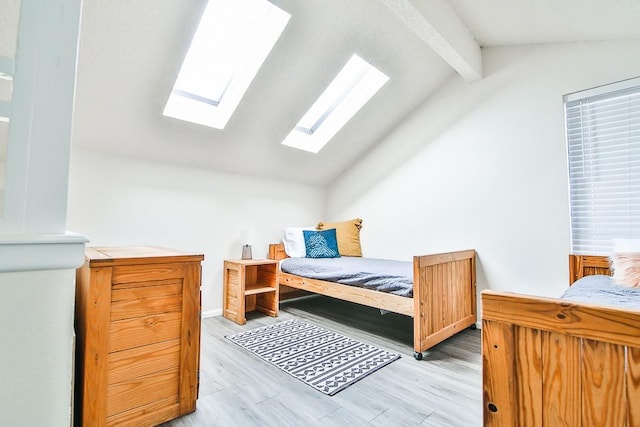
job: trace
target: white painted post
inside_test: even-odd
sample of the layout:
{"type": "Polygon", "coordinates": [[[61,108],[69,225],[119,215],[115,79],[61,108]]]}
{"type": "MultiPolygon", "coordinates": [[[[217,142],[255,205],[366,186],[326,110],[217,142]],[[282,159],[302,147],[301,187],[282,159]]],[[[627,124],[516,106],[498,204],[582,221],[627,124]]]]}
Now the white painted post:
{"type": "Polygon", "coordinates": [[[69,158],[71,139],[80,16],[81,10],[81,0],[22,0],[18,33],[18,45],[15,61],[14,89],[11,105],[5,196],[5,214],[0,232],[35,234],[60,234],[65,232],[69,158]]]}
{"type": "Polygon", "coordinates": [[[10,116],[5,182],[4,213],[0,219],[0,369],[0,425],[53,426],[67,427],[72,424],[73,329],[75,282],[75,270],[83,261],[85,237],[66,232],[66,207],[79,29],[82,0],[21,0],[18,34],[18,45],[13,69],[14,83],[12,101],[1,108],[10,116]]]}

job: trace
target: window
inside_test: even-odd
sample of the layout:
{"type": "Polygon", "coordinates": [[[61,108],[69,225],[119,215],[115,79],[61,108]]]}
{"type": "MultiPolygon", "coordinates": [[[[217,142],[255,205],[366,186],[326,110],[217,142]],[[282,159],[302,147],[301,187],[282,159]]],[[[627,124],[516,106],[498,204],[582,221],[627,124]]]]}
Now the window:
{"type": "Polygon", "coordinates": [[[565,109],[568,155],[571,213],[572,251],[576,253],[606,254],[611,252],[613,238],[640,238],[640,78],[637,78],[565,96],[565,109]]]}
{"type": "Polygon", "coordinates": [[[277,41],[288,22],[290,15],[265,0],[210,0],[204,12],[163,113],[167,116],[220,129],[224,128],[259,69],[277,41]]]}
{"type": "Polygon", "coordinates": [[[353,55],[340,72],[320,96],[285,139],[282,144],[314,153],[318,152],[373,96],[390,78],[365,61],[357,55],[353,55]]]}

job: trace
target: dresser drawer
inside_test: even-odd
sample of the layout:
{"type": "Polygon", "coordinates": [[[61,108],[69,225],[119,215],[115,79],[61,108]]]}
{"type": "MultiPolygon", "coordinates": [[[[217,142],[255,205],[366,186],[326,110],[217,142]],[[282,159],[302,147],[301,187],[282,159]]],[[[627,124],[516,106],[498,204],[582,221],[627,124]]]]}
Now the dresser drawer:
{"type": "Polygon", "coordinates": [[[122,412],[161,400],[169,399],[177,403],[178,398],[179,380],[179,368],[177,367],[164,371],[153,373],[141,378],[114,384],[107,387],[107,396],[106,413],[107,417],[111,417],[122,412]]]}
{"type": "Polygon", "coordinates": [[[112,417],[123,412],[159,401],[173,399],[173,403],[177,403],[176,395],[179,383],[180,340],[171,340],[109,354],[108,371],[107,402],[107,416],[112,417]]]}
{"type": "Polygon", "coordinates": [[[107,381],[109,385],[127,381],[148,375],[152,373],[169,369],[179,365],[180,349],[180,340],[176,339],[134,348],[108,354],[108,372],[107,381]]]}
{"type": "Polygon", "coordinates": [[[182,280],[176,279],[167,281],[117,285],[112,286],[111,301],[111,310],[110,315],[111,321],[171,312],[179,312],[182,308],[182,295],[183,291],[182,280]]]}
{"type": "Polygon", "coordinates": [[[181,335],[181,312],[173,312],[111,322],[110,327],[108,351],[110,353],[173,339],[178,339],[181,335]]]}
{"type": "Polygon", "coordinates": [[[183,414],[175,398],[173,396],[156,401],[112,415],[106,418],[106,427],[130,427],[155,426],[167,421],[178,417],[183,414]]]}
{"type": "Polygon", "coordinates": [[[113,267],[112,272],[112,284],[125,283],[147,282],[155,280],[178,279],[183,278],[185,274],[184,267],[184,263],[173,263],[169,264],[151,264],[142,268],[138,265],[123,266],[113,267]]]}

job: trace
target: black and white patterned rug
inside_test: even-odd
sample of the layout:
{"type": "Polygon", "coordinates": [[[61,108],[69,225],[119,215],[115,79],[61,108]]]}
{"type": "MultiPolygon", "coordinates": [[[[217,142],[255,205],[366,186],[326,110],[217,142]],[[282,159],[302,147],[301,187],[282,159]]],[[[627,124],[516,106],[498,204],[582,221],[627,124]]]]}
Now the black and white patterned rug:
{"type": "Polygon", "coordinates": [[[297,319],[292,319],[225,337],[291,375],[327,395],[333,395],[373,372],[398,359],[400,355],[354,340],[339,334],[297,319]]]}

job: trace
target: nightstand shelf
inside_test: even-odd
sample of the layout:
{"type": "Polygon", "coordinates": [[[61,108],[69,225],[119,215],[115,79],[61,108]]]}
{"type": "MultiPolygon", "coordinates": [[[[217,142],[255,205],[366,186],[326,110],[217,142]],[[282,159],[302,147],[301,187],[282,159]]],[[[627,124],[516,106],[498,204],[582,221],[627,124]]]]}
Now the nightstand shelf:
{"type": "Polygon", "coordinates": [[[278,281],[278,261],[264,259],[262,260],[228,260],[224,261],[223,284],[223,316],[241,325],[246,323],[245,313],[251,311],[258,311],[273,317],[278,317],[279,292],[278,281]]]}
{"type": "Polygon", "coordinates": [[[276,290],[275,288],[266,284],[262,284],[258,283],[259,284],[249,284],[245,285],[245,293],[244,291],[245,296],[247,295],[251,295],[263,293],[268,292],[275,292],[276,290]]]}

